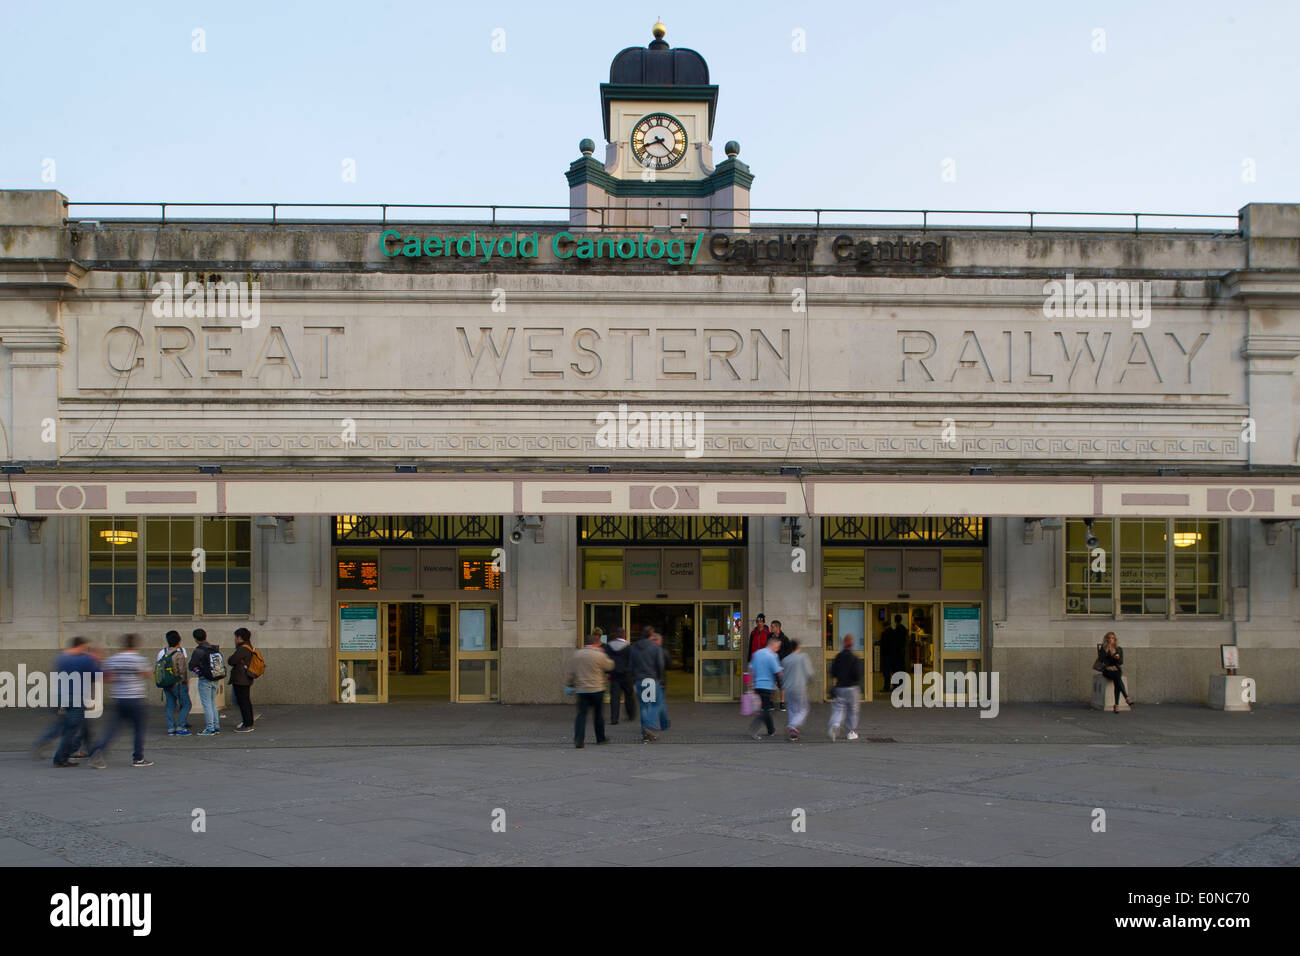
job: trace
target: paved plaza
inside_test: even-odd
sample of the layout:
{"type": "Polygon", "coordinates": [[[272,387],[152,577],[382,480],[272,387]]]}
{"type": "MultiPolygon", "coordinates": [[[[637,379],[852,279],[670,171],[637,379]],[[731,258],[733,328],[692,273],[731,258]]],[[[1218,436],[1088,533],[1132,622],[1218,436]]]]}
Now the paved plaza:
{"type": "Polygon", "coordinates": [[[744,736],[745,722],[731,705],[670,704],[673,726],[657,744],[641,744],[637,724],[611,726],[609,746],[572,747],[572,709],[558,706],[415,704],[264,707],[255,734],[173,738],[162,733],[162,709],[152,709],[146,770],[129,766],[129,735],[113,744],[107,769],[54,769],[31,754],[30,744],[49,717],[41,711],[0,712],[0,865],[885,865],[1180,866],[1297,865],[1300,848],[1300,707],[1265,707],[1248,714],[1227,714],[1193,706],[1151,705],[1121,716],[1066,704],[1004,706],[998,718],[982,720],[974,710],[896,710],[879,703],[863,706],[859,741],[831,743],[822,732],[830,709],[815,706],[801,743],[744,736]],[[1095,808],[1105,810],[1106,832],[1092,832],[1095,808]]]}

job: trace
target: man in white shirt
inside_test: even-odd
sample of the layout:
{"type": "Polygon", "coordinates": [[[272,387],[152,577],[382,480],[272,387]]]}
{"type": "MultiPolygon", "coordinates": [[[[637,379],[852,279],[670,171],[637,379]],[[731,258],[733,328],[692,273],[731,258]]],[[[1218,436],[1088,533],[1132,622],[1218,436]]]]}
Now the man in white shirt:
{"type": "Polygon", "coordinates": [[[152,669],[144,658],[135,649],[138,643],[138,634],[126,634],[124,638],[124,649],[104,662],[104,669],[108,682],[109,695],[113,700],[113,720],[107,733],[90,753],[91,765],[97,769],[104,769],[106,765],[102,753],[115,736],[120,725],[124,720],[133,723],[134,736],[133,767],[153,767],[153,762],[145,760],[143,750],[145,723],[145,702],[147,681],[152,675],[152,669]]]}

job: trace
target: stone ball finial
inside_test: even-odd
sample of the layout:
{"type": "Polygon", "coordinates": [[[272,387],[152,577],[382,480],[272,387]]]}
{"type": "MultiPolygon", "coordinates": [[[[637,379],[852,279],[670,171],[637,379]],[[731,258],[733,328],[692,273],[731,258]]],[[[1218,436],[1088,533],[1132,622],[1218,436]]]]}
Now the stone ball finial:
{"type": "Polygon", "coordinates": [[[728,158],[734,158],[739,154],[740,146],[738,142],[734,140],[732,140],[725,143],[724,150],[728,158]]]}
{"type": "Polygon", "coordinates": [[[579,144],[579,151],[585,156],[593,155],[595,148],[595,144],[593,140],[589,138],[583,138],[579,144]]]}

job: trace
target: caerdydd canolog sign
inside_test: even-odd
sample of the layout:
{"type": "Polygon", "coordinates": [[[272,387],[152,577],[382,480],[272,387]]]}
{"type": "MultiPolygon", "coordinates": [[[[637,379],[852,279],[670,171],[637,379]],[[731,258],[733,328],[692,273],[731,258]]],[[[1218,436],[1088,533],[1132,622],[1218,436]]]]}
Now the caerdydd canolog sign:
{"type": "Polygon", "coordinates": [[[945,243],[940,239],[887,238],[838,235],[833,238],[801,233],[768,234],[662,230],[611,233],[558,231],[553,233],[529,232],[422,234],[389,229],[379,234],[379,249],[388,259],[454,261],[487,268],[511,263],[542,261],[551,264],[582,262],[631,263],[655,263],[675,267],[691,267],[701,259],[718,264],[744,266],[810,265],[820,257],[838,265],[935,267],[943,264],[945,243]]]}

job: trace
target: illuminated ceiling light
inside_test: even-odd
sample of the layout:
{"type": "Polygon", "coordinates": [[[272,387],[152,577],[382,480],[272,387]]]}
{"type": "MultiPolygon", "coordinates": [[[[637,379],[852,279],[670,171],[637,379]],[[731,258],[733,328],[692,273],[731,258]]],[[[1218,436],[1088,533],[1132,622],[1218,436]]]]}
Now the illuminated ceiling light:
{"type": "Polygon", "coordinates": [[[1193,546],[1202,539],[1202,535],[1198,532],[1174,532],[1174,545],[1178,548],[1184,548],[1193,546]]]}
{"type": "Polygon", "coordinates": [[[132,543],[138,538],[138,532],[124,529],[111,529],[99,531],[100,537],[114,545],[123,545],[132,543]]]}

